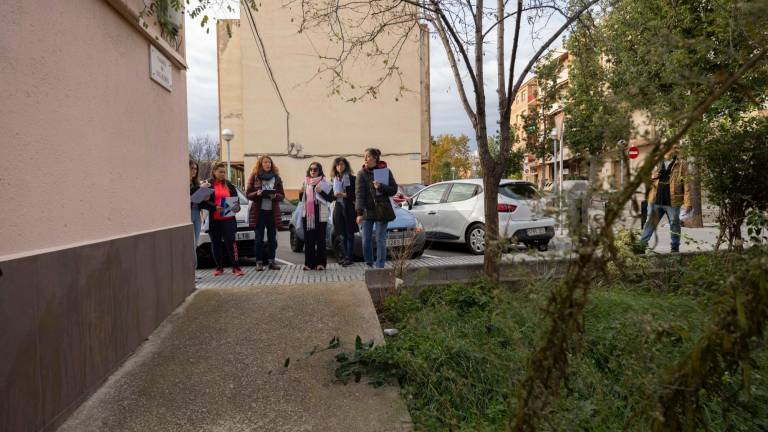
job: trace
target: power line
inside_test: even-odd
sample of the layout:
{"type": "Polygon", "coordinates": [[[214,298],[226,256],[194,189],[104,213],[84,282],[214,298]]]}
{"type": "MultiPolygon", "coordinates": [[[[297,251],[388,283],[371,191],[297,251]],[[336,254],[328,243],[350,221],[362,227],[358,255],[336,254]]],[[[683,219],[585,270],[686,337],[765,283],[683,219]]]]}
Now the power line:
{"type": "Polygon", "coordinates": [[[245,4],[246,13],[250,28],[258,49],[261,58],[266,68],[269,77],[274,89],[278,96],[286,115],[286,141],[287,147],[289,154],[291,149],[290,142],[290,114],[278,84],[275,79],[273,71],[267,55],[266,49],[256,24],[256,23],[249,5],[245,4]]]}

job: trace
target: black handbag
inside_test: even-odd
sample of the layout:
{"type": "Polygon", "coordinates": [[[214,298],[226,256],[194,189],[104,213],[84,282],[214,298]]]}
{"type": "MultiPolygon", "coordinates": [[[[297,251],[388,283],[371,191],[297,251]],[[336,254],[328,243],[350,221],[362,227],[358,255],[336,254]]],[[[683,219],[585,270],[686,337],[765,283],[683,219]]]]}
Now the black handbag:
{"type": "Polygon", "coordinates": [[[393,221],[396,217],[390,201],[387,198],[386,202],[382,202],[377,200],[374,201],[374,220],[379,221],[385,222],[389,222],[393,221]]]}

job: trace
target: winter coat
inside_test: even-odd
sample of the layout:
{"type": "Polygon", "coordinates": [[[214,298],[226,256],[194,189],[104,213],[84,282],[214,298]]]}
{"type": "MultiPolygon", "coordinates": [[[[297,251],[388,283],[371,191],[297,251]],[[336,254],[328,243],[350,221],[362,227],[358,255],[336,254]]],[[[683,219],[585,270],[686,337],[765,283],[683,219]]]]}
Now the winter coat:
{"type": "MultiPolygon", "coordinates": [[[[672,207],[691,207],[691,199],[687,165],[684,160],[676,159],[671,169],[670,182],[670,203],[672,207]]],[[[650,204],[655,204],[658,187],[658,175],[659,169],[657,168],[654,173],[650,191],[647,202],[650,204]]]]}
{"type": "MultiPolygon", "coordinates": [[[[398,190],[398,186],[390,169],[389,178],[389,185],[382,184],[380,187],[381,194],[375,194],[376,190],[373,185],[374,178],[373,171],[364,168],[357,173],[356,195],[355,208],[357,216],[363,216],[363,219],[369,220],[373,220],[373,216],[368,216],[373,214],[376,201],[390,203],[390,197],[396,194],[398,190]]],[[[386,168],[387,166],[385,162],[380,162],[378,168],[386,168]]]]}
{"type": "MultiPolygon", "coordinates": [[[[342,199],[343,205],[336,201],[333,214],[334,235],[340,236],[345,232],[349,234],[353,234],[360,231],[356,222],[355,199],[356,176],[349,174],[350,185],[346,187],[344,191],[348,196],[342,199]]],[[[334,196],[338,191],[333,191],[334,196]]]]}
{"type": "MultiPolygon", "coordinates": [[[[249,225],[252,229],[257,227],[261,211],[262,202],[264,198],[257,193],[262,187],[262,180],[255,175],[251,175],[248,181],[246,192],[246,196],[252,203],[249,209],[249,225]]],[[[280,227],[282,222],[282,216],[279,203],[283,200],[285,195],[282,181],[279,176],[275,176],[275,184],[274,188],[275,192],[272,196],[272,214],[276,228],[280,227]]]]}

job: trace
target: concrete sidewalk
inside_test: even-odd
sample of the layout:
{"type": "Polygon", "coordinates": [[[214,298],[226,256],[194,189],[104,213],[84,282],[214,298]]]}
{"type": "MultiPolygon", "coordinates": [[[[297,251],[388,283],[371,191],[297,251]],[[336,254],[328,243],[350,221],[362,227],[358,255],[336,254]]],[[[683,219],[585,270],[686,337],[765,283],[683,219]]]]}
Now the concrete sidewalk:
{"type": "Polygon", "coordinates": [[[364,381],[345,385],[333,382],[334,350],[306,358],[305,354],[315,346],[325,347],[331,338],[338,335],[344,348],[351,349],[358,334],[365,340],[382,341],[382,333],[365,284],[361,282],[317,285],[292,285],[200,290],[188,299],[152,336],[59,430],[63,432],[84,431],[391,431],[411,430],[410,418],[396,386],[375,389],[364,381]],[[285,358],[291,358],[289,367],[284,368],[285,358]]]}

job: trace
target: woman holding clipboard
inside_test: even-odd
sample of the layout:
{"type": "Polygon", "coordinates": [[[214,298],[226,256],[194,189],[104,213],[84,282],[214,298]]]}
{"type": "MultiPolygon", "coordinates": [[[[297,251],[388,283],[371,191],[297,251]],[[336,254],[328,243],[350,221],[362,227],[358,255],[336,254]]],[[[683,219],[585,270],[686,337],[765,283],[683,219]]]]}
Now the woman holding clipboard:
{"type": "Polygon", "coordinates": [[[325,270],[327,265],[326,244],[326,234],[329,212],[328,203],[333,199],[331,183],[326,182],[321,164],[313,161],[308,168],[305,180],[300,190],[300,199],[303,204],[302,221],[304,233],[305,253],[305,261],[304,270],[325,270]]]}
{"type": "Polygon", "coordinates": [[[333,182],[333,191],[336,202],[333,213],[333,221],[334,235],[343,239],[343,247],[344,257],[339,257],[339,263],[345,267],[354,264],[354,235],[359,229],[356,222],[355,203],[355,192],[356,178],[352,173],[351,168],[347,159],[343,157],[339,157],[334,160],[334,165],[332,169],[331,175],[333,182]]]}
{"type": "Polygon", "coordinates": [[[389,222],[395,219],[395,215],[390,198],[397,193],[398,186],[391,172],[388,168],[386,162],[380,160],[381,150],[374,148],[365,149],[363,169],[357,174],[355,210],[357,215],[356,222],[362,225],[364,259],[368,267],[374,267],[373,238],[375,230],[376,246],[375,268],[384,268],[387,252],[386,246],[387,238],[387,227],[389,222]]]}
{"type": "Polygon", "coordinates": [[[190,182],[191,217],[193,227],[193,246],[194,268],[197,269],[197,254],[196,250],[200,234],[201,226],[201,220],[200,213],[202,209],[211,211],[215,210],[207,201],[203,195],[206,191],[197,192],[201,188],[210,188],[210,184],[206,181],[201,183],[198,178],[199,166],[195,160],[189,160],[190,182]]]}
{"type": "Polygon", "coordinates": [[[223,274],[224,258],[222,248],[225,248],[233,267],[232,271],[237,276],[243,276],[244,272],[240,268],[235,244],[237,227],[235,215],[239,210],[238,195],[235,186],[226,179],[226,162],[217,162],[212,168],[213,176],[210,182],[214,192],[209,199],[209,204],[216,209],[209,214],[209,234],[211,241],[214,260],[216,264],[216,269],[213,274],[217,276],[223,274]]]}
{"type": "Polygon", "coordinates": [[[255,255],[257,260],[256,271],[263,271],[265,266],[273,270],[279,270],[280,266],[275,262],[277,245],[277,228],[281,223],[280,203],[284,198],[283,184],[279,174],[279,170],[269,155],[262,155],[258,160],[248,181],[246,192],[247,198],[253,202],[249,210],[249,226],[255,230],[255,255]],[[264,250],[264,233],[266,229],[268,242],[266,250],[264,250]]]}

